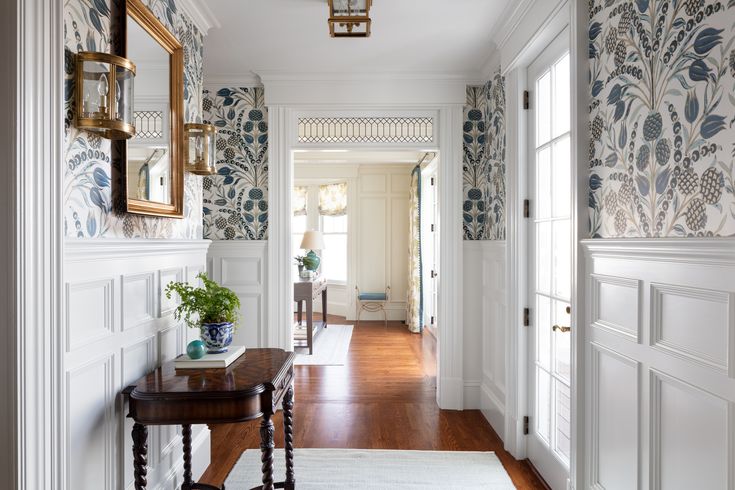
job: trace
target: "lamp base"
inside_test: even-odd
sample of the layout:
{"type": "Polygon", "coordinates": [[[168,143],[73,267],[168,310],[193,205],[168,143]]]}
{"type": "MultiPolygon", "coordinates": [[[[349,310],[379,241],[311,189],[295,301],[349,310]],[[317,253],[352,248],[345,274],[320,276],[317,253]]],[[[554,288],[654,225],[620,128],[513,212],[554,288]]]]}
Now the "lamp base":
{"type": "Polygon", "coordinates": [[[303,261],[305,267],[308,270],[316,272],[318,270],[320,263],[320,259],[318,255],[311,249],[306,255],[303,261]]]}

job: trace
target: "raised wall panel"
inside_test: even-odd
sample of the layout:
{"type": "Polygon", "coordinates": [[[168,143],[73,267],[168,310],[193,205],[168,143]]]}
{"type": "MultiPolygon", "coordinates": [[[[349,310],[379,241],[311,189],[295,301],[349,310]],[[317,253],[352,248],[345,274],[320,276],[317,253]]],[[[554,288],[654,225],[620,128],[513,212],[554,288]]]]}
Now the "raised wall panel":
{"type": "Polygon", "coordinates": [[[155,296],[154,292],[155,282],[155,275],[151,272],[140,274],[123,275],[121,278],[121,287],[122,293],[121,304],[122,316],[121,320],[122,330],[125,330],[139,326],[152,320],[155,318],[155,296]]]}
{"type": "Polygon", "coordinates": [[[595,274],[591,276],[592,285],[591,291],[592,325],[626,336],[638,342],[640,329],[639,309],[640,285],[639,280],[595,274]]]}
{"type": "MultiPolygon", "coordinates": [[[[390,271],[391,301],[403,301],[406,299],[408,290],[408,261],[409,239],[409,205],[407,197],[401,198],[392,197],[391,201],[390,238],[390,271]]],[[[361,268],[369,267],[369,263],[362,261],[361,268]]]]}
{"type": "Polygon", "coordinates": [[[238,326],[233,335],[233,344],[238,345],[243,345],[247,347],[258,347],[260,344],[260,335],[259,330],[256,326],[262,324],[262,296],[258,293],[238,293],[241,304],[241,315],[238,326]]]}
{"type": "Polygon", "coordinates": [[[732,488],[732,482],[728,483],[728,475],[731,470],[733,446],[727,401],[703,390],[664,374],[652,370],[651,377],[652,392],[651,401],[652,451],[651,488],[655,490],[725,489],[732,488]]]}
{"type": "Polygon", "coordinates": [[[733,319],[731,315],[732,301],[732,293],[663,284],[651,284],[652,308],[651,331],[651,342],[658,347],[665,349],[676,355],[680,355],[727,372],[730,340],[733,330],[733,319]]]}
{"type": "Polygon", "coordinates": [[[262,275],[261,271],[262,265],[262,260],[258,257],[245,257],[241,258],[235,257],[221,257],[222,285],[229,287],[248,286],[260,286],[262,282],[262,275]]]}
{"type": "Polygon", "coordinates": [[[407,194],[409,193],[411,184],[411,174],[408,173],[404,174],[394,174],[390,175],[391,183],[391,193],[407,194]]]}
{"type": "Polygon", "coordinates": [[[159,338],[158,337],[159,353],[159,363],[161,364],[174,359],[179,354],[180,336],[180,330],[176,324],[166,329],[158,332],[159,338]]]}
{"type": "Polygon", "coordinates": [[[382,174],[360,174],[360,191],[363,193],[385,193],[387,189],[386,182],[386,175],[382,174]]]}
{"type": "Polygon", "coordinates": [[[113,306],[114,279],[106,279],[98,280],[80,283],[67,284],[66,288],[67,336],[67,353],[113,334],[114,329],[113,306]]]}
{"type": "Polygon", "coordinates": [[[639,375],[637,362],[594,344],[592,344],[592,410],[591,417],[592,487],[610,490],[625,490],[637,488],[640,476],[638,471],[639,445],[638,440],[639,375]]]}
{"type": "Polygon", "coordinates": [[[381,291],[387,284],[386,278],[387,242],[387,232],[385,224],[387,217],[387,205],[386,198],[380,197],[373,198],[363,197],[360,203],[359,230],[358,255],[361,264],[372,264],[372,267],[360,267],[357,284],[362,291],[381,291]],[[368,243],[371,246],[363,246],[368,243]]]}
{"type": "Polygon", "coordinates": [[[66,473],[68,489],[86,489],[113,488],[116,471],[116,464],[114,444],[117,426],[114,420],[115,383],[114,378],[114,355],[99,358],[66,373],[66,410],[65,433],[67,461],[66,473]]]}
{"type": "Polygon", "coordinates": [[[181,268],[173,268],[159,271],[159,316],[162,317],[172,313],[178,304],[178,298],[174,293],[170,299],[166,297],[165,290],[167,286],[170,282],[181,282],[183,279],[183,272],[181,268]]]}

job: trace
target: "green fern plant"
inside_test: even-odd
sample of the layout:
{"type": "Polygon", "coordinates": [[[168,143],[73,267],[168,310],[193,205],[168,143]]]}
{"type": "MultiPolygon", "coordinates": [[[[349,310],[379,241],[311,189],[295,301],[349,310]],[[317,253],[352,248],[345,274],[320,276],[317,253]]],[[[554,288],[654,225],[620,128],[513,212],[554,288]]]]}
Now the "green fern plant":
{"type": "Polygon", "coordinates": [[[174,313],[174,317],[178,320],[183,320],[188,327],[199,328],[202,323],[216,323],[229,322],[237,326],[239,315],[240,301],[236,294],[228,288],[221,286],[207,277],[205,273],[201,273],[196,276],[202,281],[203,287],[194,287],[187,283],[177,282],[170,282],[165,289],[166,298],[170,299],[174,293],[178,295],[181,301],[174,313]]]}

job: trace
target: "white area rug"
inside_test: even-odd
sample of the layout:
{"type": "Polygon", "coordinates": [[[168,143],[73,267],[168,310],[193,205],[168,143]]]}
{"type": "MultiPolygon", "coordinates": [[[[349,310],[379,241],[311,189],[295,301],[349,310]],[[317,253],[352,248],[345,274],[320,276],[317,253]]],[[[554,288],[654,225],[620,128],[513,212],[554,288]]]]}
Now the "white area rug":
{"type": "Polygon", "coordinates": [[[295,365],[344,365],[346,362],[353,329],[353,325],[334,325],[330,324],[317,335],[314,344],[314,354],[308,355],[308,348],[302,347],[295,347],[296,356],[295,365]]]}
{"type": "MultiPolygon", "coordinates": [[[[294,467],[297,490],[390,490],[395,489],[408,490],[507,490],[515,488],[509,476],[493,452],[465,452],[329,449],[295,449],[294,467]]],[[[225,483],[226,490],[248,490],[261,484],[260,450],[246,450],[229,475],[225,483]]],[[[274,472],[276,482],[285,479],[284,451],[278,448],[275,452],[274,472]]]]}

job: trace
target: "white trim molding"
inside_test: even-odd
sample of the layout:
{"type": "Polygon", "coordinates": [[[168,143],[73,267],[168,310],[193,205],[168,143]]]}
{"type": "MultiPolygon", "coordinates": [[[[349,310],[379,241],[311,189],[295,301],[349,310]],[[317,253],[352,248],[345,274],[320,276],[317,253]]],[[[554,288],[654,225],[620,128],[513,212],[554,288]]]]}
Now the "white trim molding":
{"type": "Polygon", "coordinates": [[[0,21],[8,55],[0,81],[7,91],[9,109],[6,113],[12,120],[3,120],[1,133],[13,139],[3,140],[10,173],[3,178],[3,207],[10,215],[3,215],[4,235],[9,237],[2,245],[2,260],[7,262],[2,279],[13,302],[3,320],[9,322],[2,357],[13,364],[12,369],[3,372],[15,378],[4,386],[11,388],[5,397],[12,408],[3,405],[1,418],[4,452],[10,459],[1,458],[6,488],[59,490],[64,482],[60,464],[61,385],[63,381],[61,368],[62,276],[63,229],[62,225],[64,106],[63,2],[55,0],[19,0],[2,3],[0,21]]]}
{"type": "Polygon", "coordinates": [[[219,28],[221,27],[220,23],[207,4],[202,0],[178,0],[177,5],[191,18],[195,25],[204,36],[206,36],[211,28],[219,28]]]}
{"type": "Polygon", "coordinates": [[[266,102],[269,107],[270,142],[269,147],[269,199],[268,282],[268,326],[267,345],[289,349],[292,345],[291,331],[293,303],[291,251],[291,190],[293,179],[293,150],[314,147],[298,144],[296,131],[298,118],[313,115],[343,117],[370,114],[385,116],[398,116],[407,113],[428,115],[435,119],[435,140],[432,144],[408,145],[341,145],[365,150],[410,149],[421,151],[438,151],[440,156],[438,187],[441,202],[439,231],[441,237],[438,323],[444,327],[439,330],[437,381],[437,400],[440,407],[447,409],[462,409],[464,389],[463,367],[462,278],[462,139],[463,107],[466,101],[466,83],[460,79],[444,79],[424,81],[387,79],[366,81],[357,80],[305,80],[286,76],[269,77],[261,75],[265,85],[266,102]]]}

